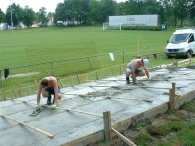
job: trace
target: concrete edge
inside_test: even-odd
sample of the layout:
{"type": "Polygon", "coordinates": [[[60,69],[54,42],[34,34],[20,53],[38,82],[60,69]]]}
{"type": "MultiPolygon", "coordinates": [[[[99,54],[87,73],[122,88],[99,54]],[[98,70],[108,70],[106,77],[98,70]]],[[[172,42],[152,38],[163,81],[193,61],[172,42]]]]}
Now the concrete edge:
{"type": "MultiPolygon", "coordinates": [[[[159,114],[161,114],[167,112],[169,109],[169,102],[168,102],[166,103],[165,103],[149,110],[139,114],[135,116],[118,123],[114,125],[112,125],[112,128],[116,129],[118,131],[127,130],[131,123],[141,120],[141,119],[150,118],[157,116],[159,114]]],[[[91,143],[93,143],[104,139],[104,130],[102,130],[97,132],[82,138],[76,140],[66,144],[60,145],[63,146],[85,146],[91,143]]],[[[175,109],[179,109],[179,107],[185,103],[192,101],[195,97],[195,90],[188,93],[178,97],[175,101],[175,109]]],[[[116,135],[113,131],[112,133],[112,137],[116,135]]]]}

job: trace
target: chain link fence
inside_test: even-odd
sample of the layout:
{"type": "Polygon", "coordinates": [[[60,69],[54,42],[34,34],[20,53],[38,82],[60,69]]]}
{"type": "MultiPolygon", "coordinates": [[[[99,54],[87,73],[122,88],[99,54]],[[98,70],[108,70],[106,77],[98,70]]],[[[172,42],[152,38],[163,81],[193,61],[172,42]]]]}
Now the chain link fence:
{"type": "MultiPolygon", "coordinates": [[[[0,99],[3,100],[10,98],[13,98],[36,94],[38,84],[41,79],[47,76],[51,76],[60,77],[59,86],[63,87],[72,86],[84,83],[88,81],[102,79],[107,77],[119,75],[124,73],[124,69],[129,61],[135,58],[147,58],[153,63],[150,63],[150,67],[155,66],[159,59],[166,58],[164,49],[166,45],[152,46],[148,47],[139,49],[138,48],[134,49],[123,50],[115,52],[111,52],[115,58],[113,62],[109,53],[97,54],[95,48],[93,52],[91,49],[91,53],[85,53],[90,49],[94,48],[93,42],[85,44],[71,44],[66,46],[69,46],[69,50],[81,45],[81,49],[87,47],[84,51],[77,52],[75,58],[71,58],[70,54],[67,53],[66,56],[61,55],[60,53],[66,53],[62,51],[64,44],[60,44],[58,47],[54,46],[52,47],[57,48],[61,48],[61,51],[58,50],[58,54],[53,53],[53,57],[52,61],[44,62],[44,60],[47,60],[47,55],[44,55],[44,51],[47,54],[51,54],[55,50],[50,50],[46,47],[41,52],[39,47],[37,52],[31,48],[27,51],[28,56],[30,64],[34,62],[36,64],[31,64],[23,66],[11,67],[6,69],[9,69],[9,75],[5,80],[5,69],[0,70],[1,86],[0,99]],[[30,52],[33,50],[35,52],[30,52]],[[50,53],[46,51],[49,50],[50,53]],[[37,53],[39,56],[36,56],[37,53]],[[42,62],[40,63],[36,63],[37,62],[42,62]]],[[[67,49],[63,49],[67,52],[67,49]]]]}

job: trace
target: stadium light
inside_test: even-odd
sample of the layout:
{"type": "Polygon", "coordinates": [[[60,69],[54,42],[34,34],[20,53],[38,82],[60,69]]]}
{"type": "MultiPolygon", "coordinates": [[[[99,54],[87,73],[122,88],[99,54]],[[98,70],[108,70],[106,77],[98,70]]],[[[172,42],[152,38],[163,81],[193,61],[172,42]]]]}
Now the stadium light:
{"type": "Polygon", "coordinates": [[[11,0],[10,0],[10,4],[11,14],[11,23],[12,31],[13,33],[13,28],[12,15],[12,9],[11,4],[11,0]]]}

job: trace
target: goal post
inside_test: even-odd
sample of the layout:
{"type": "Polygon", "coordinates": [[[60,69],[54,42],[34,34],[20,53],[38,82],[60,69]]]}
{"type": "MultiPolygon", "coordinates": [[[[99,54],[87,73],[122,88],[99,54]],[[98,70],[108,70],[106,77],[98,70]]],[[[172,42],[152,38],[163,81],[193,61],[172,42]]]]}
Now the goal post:
{"type": "Polygon", "coordinates": [[[121,30],[121,24],[109,25],[109,22],[104,22],[103,25],[103,30],[121,30]]]}

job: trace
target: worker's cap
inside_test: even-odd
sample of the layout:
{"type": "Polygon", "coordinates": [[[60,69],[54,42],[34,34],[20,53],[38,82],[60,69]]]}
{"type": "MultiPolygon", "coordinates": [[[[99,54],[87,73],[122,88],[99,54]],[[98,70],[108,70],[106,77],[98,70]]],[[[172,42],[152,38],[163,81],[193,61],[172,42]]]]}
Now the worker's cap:
{"type": "Polygon", "coordinates": [[[148,59],[143,59],[144,68],[147,68],[147,66],[149,63],[148,59]]]}

